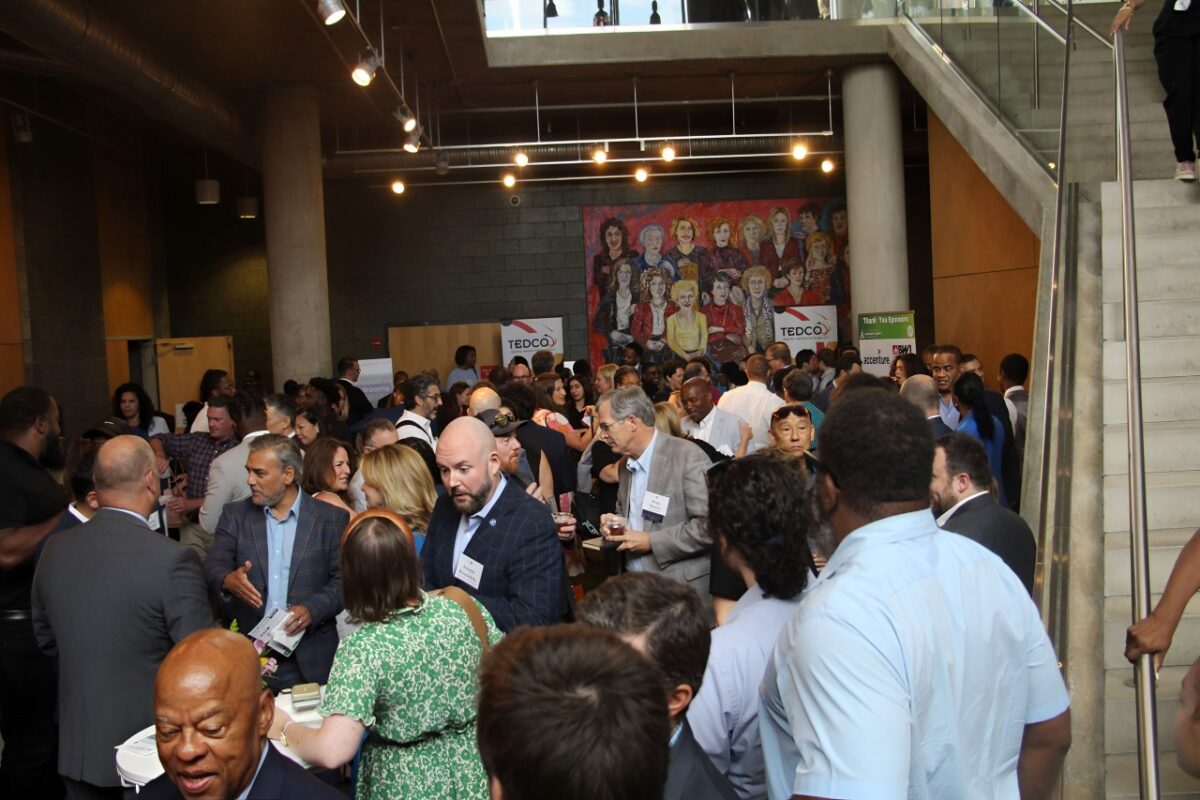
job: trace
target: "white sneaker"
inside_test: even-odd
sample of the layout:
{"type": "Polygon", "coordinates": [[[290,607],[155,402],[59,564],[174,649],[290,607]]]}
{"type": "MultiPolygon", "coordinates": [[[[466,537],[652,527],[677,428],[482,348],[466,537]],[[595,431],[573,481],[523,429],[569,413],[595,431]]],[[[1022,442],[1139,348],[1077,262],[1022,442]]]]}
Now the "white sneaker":
{"type": "Polygon", "coordinates": [[[1195,162],[1189,161],[1178,162],[1174,175],[1175,180],[1187,182],[1194,182],[1196,178],[1195,162]]]}

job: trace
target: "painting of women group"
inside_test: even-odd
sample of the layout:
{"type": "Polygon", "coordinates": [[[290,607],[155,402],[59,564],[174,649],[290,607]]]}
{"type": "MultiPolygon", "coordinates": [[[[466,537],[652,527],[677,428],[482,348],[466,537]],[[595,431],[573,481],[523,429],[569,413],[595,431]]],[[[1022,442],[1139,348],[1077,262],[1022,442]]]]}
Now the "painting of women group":
{"type": "Polygon", "coordinates": [[[587,294],[591,324],[588,355],[596,363],[629,363],[628,349],[644,364],[704,356],[716,367],[763,351],[774,339],[774,309],[795,306],[833,305],[838,308],[839,330],[850,331],[848,217],[844,198],[680,203],[626,207],[594,206],[583,208],[587,260],[587,294]]]}

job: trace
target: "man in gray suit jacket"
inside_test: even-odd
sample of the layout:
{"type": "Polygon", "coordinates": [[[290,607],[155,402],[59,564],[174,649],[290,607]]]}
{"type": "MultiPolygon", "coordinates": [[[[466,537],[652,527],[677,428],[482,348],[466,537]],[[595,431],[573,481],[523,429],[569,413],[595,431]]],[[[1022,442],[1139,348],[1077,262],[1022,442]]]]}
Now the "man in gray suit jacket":
{"type": "Polygon", "coordinates": [[[112,748],[154,720],[154,679],[160,662],[175,642],[213,623],[199,560],[194,552],[149,529],[145,518],[158,506],[159,482],[153,453],[145,441],[135,436],[118,436],[102,446],[96,458],[94,478],[101,509],[86,523],[61,532],[48,541],[35,574],[32,595],[32,613],[35,636],[42,651],[59,659],[59,770],[68,785],[68,797],[122,797],[112,748]]]}
{"type": "Polygon", "coordinates": [[[237,621],[240,632],[248,634],[272,608],[278,607],[293,614],[285,629],[290,634],[306,631],[291,656],[274,655],[279,665],[273,681],[279,689],[303,682],[326,683],[338,643],[335,618],[343,607],[339,557],[340,537],[350,518],[346,511],[308,496],[300,488],[302,462],[299,447],[293,439],[268,433],[251,441],[246,468],[251,497],[225,506],[204,569],[210,589],[219,596],[224,617],[237,621]]]}
{"type": "MultiPolygon", "coordinates": [[[[639,386],[608,391],[597,403],[597,418],[601,437],[617,454],[626,456],[620,471],[616,511],[627,519],[625,533],[605,536],[627,554],[627,570],[660,573],[691,586],[705,601],[709,600],[710,538],[706,523],[708,500],[705,471],[712,463],[698,446],[686,440],[659,433],[654,426],[654,407],[639,386]]],[[[608,534],[611,515],[602,516],[602,530],[608,534]]]]}
{"type": "Polygon", "coordinates": [[[237,426],[242,441],[233,448],[214,459],[209,469],[205,500],[199,511],[199,524],[209,536],[205,554],[211,546],[223,508],[230,503],[249,498],[251,494],[246,477],[246,465],[251,441],[267,433],[265,402],[246,395],[239,395],[239,401],[244,405],[242,421],[237,426]]]}

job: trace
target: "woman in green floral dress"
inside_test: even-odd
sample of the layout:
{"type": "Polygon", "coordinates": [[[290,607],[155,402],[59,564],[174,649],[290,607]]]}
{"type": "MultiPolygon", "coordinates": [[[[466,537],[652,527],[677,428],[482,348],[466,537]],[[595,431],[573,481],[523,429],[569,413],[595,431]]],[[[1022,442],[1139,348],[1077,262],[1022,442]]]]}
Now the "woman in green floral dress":
{"type": "MultiPolygon", "coordinates": [[[[310,763],[332,769],[350,761],[366,734],[356,790],[358,800],[487,799],[487,779],[475,745],[478,684],[477,672],[484,648],[467,612],[451,599],[422,592],[418,561],[404,522],[387,511],[371,510],[353,520],[342,543],[341,566],[345,604],[352,619],[364,624],[340,643],[319,712],[325,719],[319,729],[297,724],[278,709],[270,733],[310,763]]],[[[486,624],[489,642],[498,642],[502,635],[486,610],[476,602],[486,624]]]]}

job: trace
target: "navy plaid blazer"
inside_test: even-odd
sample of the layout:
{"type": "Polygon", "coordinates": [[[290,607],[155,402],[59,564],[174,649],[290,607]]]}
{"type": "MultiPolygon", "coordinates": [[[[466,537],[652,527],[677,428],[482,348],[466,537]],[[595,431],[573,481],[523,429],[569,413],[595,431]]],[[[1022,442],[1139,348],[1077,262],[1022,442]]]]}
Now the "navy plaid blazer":
{"type": "Polygon", "coordinates": [[[450,496],[439,497],[432,514],[421,556],[424,586],[428,589],[456,586],[474,596],[486,607],[501,630],[507,633],[521,625],[548,625],[561,621],[563,610],[563,556],[553,520],[546,506],[531,497],[514,481],[508,480],[503,492],[475,533],[463,553],[484,566],[478,589],[454,578],[452,564],[455,539],[462,515],[455,508],[450,496]]]}
{"type": "MultiPolygon", "coordinates": [[[[301,493],[297,527],[291,562],[287,602],[307,606],[313,622],[293,654],[304,680],[323,684],[327,682],[338,640],[334,618],[343,608],[342,585],[339,562],[340,537],[350,518],[345,511],[301,493]]],[[[262,618],[264,608],[254,608],[222,589],[222,582],[229,573],[247,561],[252,565],[247,575],[250,582],[261,594],[265,602],[267,594],[267,563],[269,552],[263,508],[246,499],[226,505],[219,520],[212,545],[204,564],[206,579],[210,589],[219,599],[223,616],[236,620],[241,633],[248,633],[262,618]]]]}

